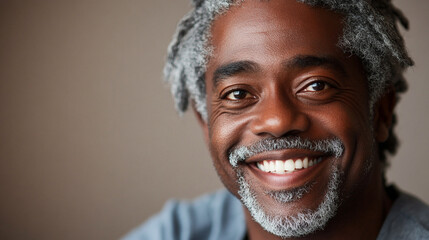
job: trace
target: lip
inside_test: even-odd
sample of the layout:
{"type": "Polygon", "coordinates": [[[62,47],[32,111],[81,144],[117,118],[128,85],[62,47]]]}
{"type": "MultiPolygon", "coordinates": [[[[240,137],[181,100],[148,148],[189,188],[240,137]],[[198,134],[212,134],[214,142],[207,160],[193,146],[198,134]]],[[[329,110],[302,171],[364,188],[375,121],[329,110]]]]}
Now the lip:
{"type": "MultiPolygon", "coordinates": [[[[309,182],[315,181],[317,177],[329,164],[330,160],[332,160],[332,157],[322,155],[313,153],[315,156],[322,157],[322,161],[316,165],[306,168],[307,169],[295,170],[294,172],[283,174],[279,174],[261,171],[256,165],[256,162],[260,161],[259,158],[263,158],[263,160],[284,160],[288,159],[299,158],[299,156],[288,155],[288,158],[282,158],[274,153],[271,153],[269,159],[261,157],[255,158],[248,162],[244,165],[249,169],[250,174],[260,181],[267,189],[275,190],[287,190],[302,186],[309,182]]],[[[312,156],[306,155],[308,157],[312,156]]]]}

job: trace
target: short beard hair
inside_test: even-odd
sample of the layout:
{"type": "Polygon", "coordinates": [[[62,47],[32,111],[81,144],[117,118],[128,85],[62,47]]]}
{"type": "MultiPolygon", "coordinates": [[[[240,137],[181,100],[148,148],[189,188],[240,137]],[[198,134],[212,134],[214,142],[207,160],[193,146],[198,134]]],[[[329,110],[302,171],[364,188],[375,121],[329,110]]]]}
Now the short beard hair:
{"type": "Polygon", "coordinates": [[[285,149],[305,149],[313,151],[320,152],[334,156],[335,158],[339,158],[343,153],[344,147],[340,139],[336,138],[320,140],[312,140],[306,139],[296,136],[288,136],[290,137],[275,138],[271,138],[263,139],[248,146],[242,146],[232,149],[229,155],[229,159],[230,163],[233,167],[237,167],[240,162],[244,162],[247,158],[263,152],[285,149]]]}
{"type": "Polygon", "coordinates": [[[300,199],[313,188],[311,187],[316,183],[314,182],[310,182],[302,186],[289,190],[271,191],[264,192],[279,203],[285,203],[292,202],[296,201],[300,199]]]}
{"type": "MultiPolygon", "coordinates": [[[[339,204],[339,195],[338,190],[341,183],[341,176],[339,168],[337,166],[333,165],[328,187],[323,200],[316,210],[308,209],[304,209],[295,215],[282,216],[280,215],[270,215],[261,205],[258,201],[248,182],[246,181],[241,169],[236,169],[236,171],[240,188],[238,192],[241,198],[242,203],[246,206],[254,220],[263,228],[267,231],[282,238],[297,237],[301,237],[322,229],[323,229],[329,220],[336,214],[339,204]]],[[[291,192],[291,196],[295,196],[295,193],[291,192]]]]}
{"type": "MultiPolygon", "coordinates": [[[[295,237],[299,237],[307,235],[323,228],[332,217],[335,216],[339,203],[339,186],[341,182],[341,176],[339,167],[332,163],[332,167],[331,174],[326,192],[323,200],[316,210],[308,209],[303,209],[295,215],[281,216],[283,215],[270,215],[258,201],[256,195],[252,190],[243,173],[241,164],[248,158],[263,152],[285,149],[308,149],[314,151],[322,152],[338,158],[342,156],[344,151],[344,147],[340,139],[336,138],[320,140],[311,140],[298,137],[285,137],[283,138],[272,138],[264,139],[248,146],[243,146],[233,149],[229,155],[229,160],[237,176],[239,187],[238,195],[239,193],[242,203],[246,206],[254,220],[258,223],[267,231],[282,238],[295,237]]],[[[269,196],[279,203],[284,204],[301,199],[306,193],[310,192],[314,182],[309,182],[303,186],[289,190],[273,191],[264,192],[269,196]]]]}

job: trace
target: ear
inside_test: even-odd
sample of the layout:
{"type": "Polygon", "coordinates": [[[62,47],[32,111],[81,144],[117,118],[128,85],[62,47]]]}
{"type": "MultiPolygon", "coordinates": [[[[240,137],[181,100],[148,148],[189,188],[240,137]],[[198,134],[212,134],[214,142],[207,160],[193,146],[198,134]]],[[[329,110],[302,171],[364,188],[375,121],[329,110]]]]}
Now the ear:
{"type": "Polygon", "coordinates": [[[208,146],[209,140],[209,136],[208,125],[206,121],[205,121],[201,115],[196,109],[193,103],[192,105],[192,109],[197,120],[203,132],[205,141],[208,146]]]}
{"type": "Polygon", "coordinates": [[[392,86],[386,90],[383,96],[379,99],[374,108],[374,127],[375,139],[379,142],[383,142],[387,140],[389,136],[389,131],[391,127],[393,115],[393,111],[396,104],[396,95],[395,91],[392,86]]]}

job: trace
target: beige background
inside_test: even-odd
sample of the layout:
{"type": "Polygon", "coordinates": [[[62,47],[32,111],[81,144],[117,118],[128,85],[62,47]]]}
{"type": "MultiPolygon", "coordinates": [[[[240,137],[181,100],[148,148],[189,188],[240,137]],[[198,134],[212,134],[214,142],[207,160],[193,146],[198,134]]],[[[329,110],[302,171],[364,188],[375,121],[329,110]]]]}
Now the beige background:
{"type": "MultiPolygon", "coordinates": [[[[104,0],[48,1],[2,0],[0,7],[0,239],[116,239],[159,210],[167,198],[190,198],[221,187],[213,168],[196,122],[189,113],[181,119],[176,115],[168,88],[161,82],[161,71],[166,49],[177,22],[190,8],[188,0],[130,0],[118,1],[104,0]]],[[[428,45],[429,39],[428,24],[429,1],[396,1],[410,18],[412,29],[405,36],[409,49],[417,64],[407,75],[410,80],[410,90],[398,107],[400,118],[398,132],[402,140],[400,152],[393,160],[388,176],[401,187],[429,202],[428,176],[429,162],[426,155],[429,131],[426,121],[429,117],[427,90],[429,86],[428,45]]]]}

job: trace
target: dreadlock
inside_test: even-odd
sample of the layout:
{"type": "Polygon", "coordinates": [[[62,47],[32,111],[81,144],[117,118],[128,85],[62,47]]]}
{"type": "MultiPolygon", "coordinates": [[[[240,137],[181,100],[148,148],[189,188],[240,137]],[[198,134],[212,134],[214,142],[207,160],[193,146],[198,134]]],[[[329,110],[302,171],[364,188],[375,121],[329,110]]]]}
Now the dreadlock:
{"type": "MultiPolygon", "coordinates": [[[[405,48],[403,39],[396,26],[397,21],[406,29],[408,29],[408,21],[401,11],[394,6],[389,0],[298,0],[297,1],[316,7],[326,8],[344,15],[344,25],[343,34],[339,40],[338,45],[344,52],[355,55],[360,58],[366,72],[368,82],[370,98],[370,106],[371,113],[375,103],[385,93],[388,88],[394,88],[397,100],[399,100],[399,96],[407,90],[407,84],[403,74],[406,68],[413,65],[413,61],[408,55],[405,48]]],[[[209,43],[211,26],[216,17],[226,12],[231,6],[239,4],[245,0],[193,0],[193,9],[179,22],[176,33],[169,47],[164,73],[165,81],[171,85],[171,89],[176,105],[176,109],[181,113],[186,111],[191,100],[194,104],[195,108],[206,121],[207,115],[205,96],[205,77],[206,65],[212,51],[209,43]]],[[[386,168],[386,153],[394,154],[398,146],[398,141],[393,129],[396,123],[396,114],[394,114],[392,125],[389,131],[389,138],[383,143],[379,143],[379,157],[386,168]]]]}

